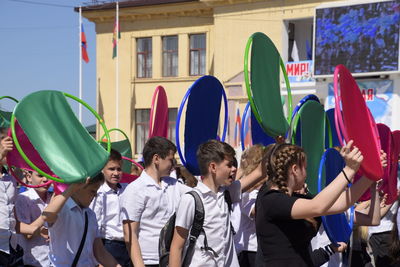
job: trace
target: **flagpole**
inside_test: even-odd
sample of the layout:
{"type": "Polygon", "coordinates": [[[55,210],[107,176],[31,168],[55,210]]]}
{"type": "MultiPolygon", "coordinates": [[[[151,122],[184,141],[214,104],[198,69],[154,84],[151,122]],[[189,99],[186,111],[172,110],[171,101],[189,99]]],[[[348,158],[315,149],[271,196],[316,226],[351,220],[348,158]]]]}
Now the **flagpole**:
{"type": "MultiPolygon", "coordinates": [[[[80,6],[79,9],[79,26],[78,24],[79,30],[79,72],[79,98],[82,99],[82,10],[80,6]]],[[[78,112],[79,120],[82,124],[82,106],[79,102],[79,110],[78,112]]]]}
{"type": "MultiPolygon", "coordinates": [[[[119,37],[119,4],[117,0],[116,5],[116,51],[116,127],[118,130],[119,126],[119,37]]],[[[118,134],[116,137],[118,138],[118,134]]],[[[116,133],[118,132],[117,130],[116,133]]]]}

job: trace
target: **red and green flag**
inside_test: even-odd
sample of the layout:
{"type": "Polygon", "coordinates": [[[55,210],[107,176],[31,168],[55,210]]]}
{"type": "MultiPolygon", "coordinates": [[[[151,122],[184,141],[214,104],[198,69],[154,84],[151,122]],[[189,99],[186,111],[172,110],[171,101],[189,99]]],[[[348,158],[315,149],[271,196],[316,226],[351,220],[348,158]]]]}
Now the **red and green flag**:
{"type": "Polygon", "coordinates": [[[119,25],[117,25],[117,20],[114,25],[113,38],[112,42],[113,44],[113,53],[112,58],[114,59],[117,55],[117,36],[118,34],[118,39],[122,38],[121,37],[119,25]]]}
{"type": "Polygon", "coordinates": [[[87,64],[89,61],[89,59],[87,51],[87,43],[85,34],[83,26],[83,24],[81,24],[81,46],[82,54],[82,58],[87,64]]]}

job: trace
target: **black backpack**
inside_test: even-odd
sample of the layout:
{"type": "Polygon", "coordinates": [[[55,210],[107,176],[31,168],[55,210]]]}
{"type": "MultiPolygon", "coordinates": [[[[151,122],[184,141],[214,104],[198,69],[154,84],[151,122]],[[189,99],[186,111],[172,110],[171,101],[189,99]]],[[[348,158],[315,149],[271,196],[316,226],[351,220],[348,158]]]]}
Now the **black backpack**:
{"type": "MultiPolygon", "coordinates": [[[[204,235],[204,245],[201,249],[211,251],[217,258],[218,255],[212,248],[208,247],[207,239],[203,228],[204,218],[204,207],[201,199],[198,193],[194,191],[186,192],[194,197],[195,203],[195,211],[193,224],[190,231],[188,238],[189,238],[189,244],[182,266],[188,266],[192,258],[194,251],[194,247],[197,239],[202,231],[204,235]]],[[[162,229],[160,233],[159,244],[159,267],[167,267],[169,263],[170,248],[172,241],[174,233],[175,227],[176,213],[174,213],[162,229]]]]}

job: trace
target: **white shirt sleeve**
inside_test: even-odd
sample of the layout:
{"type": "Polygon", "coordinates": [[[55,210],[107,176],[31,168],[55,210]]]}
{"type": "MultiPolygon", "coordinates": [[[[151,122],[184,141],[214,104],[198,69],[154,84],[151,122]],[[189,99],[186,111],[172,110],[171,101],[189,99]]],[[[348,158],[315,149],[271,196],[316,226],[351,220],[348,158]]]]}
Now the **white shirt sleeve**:
{"type": "Polygon", "coordinates": [[[251,212],[255,206],[255,205],[257,194],[256,190],[251,191],[253,192],[248,193],[244,193],[243,196],[241,207],[242,214],[243,214],[249,218],[249,219],[253,220],[255,219],[251,216],[251,212]],[[256,193],[253,193],[254,192],[256,193]]]}
{"type": "Polygon", "coordinates": [[[229,186],[225,188],[229,191],[231,197],[232,203],[240,202],[241,200],[241,182],[238,180],[236,180],[229,186]]]}
{"type": "Polygon", "coordinates": [[[145,206],[145,195],[147,195],[143,192],[138,192],[141,191],[136,189],[138,188],[128,186],[126,190],[124,192],[120,202],[121,206],[121,219],[124,220],[128,220],[138,222],[140,222],[142,214],[144,210],[145,206]]]}
{"type": "Polygon", "coordinates": [[[103,216],[103,199],[104,195],[101,193],[97,193],[96,197],[93,199],[89,207],[95,214],[98,223],[100,227],[101,226],[104,219],[103,216]]]}
{"type": "Polygon", "coordinates": [[[15,203],[15,215],[18,220],[19,221],[28,224],[32,223],[30,216],[30,211],[31,209],[29,203],[30,205],[30,200],[27,196],[20,194],[18,195],[17,195],[15,203]]]}
{"type": "Polygon", "coordinates": [[[194,197],[188,194],[184,194],[181,198],[178,209],[176,213],[176,217],[175,226],[178,226],[188,230],[192,227],[194,219],[195,207],[195,202],[194,197]]]}
{"type": "Polygon", "coordinates": [[[181,196],[186,193],[194,189],[192,189],[192,188],[185,185],[181,183],[177,182],[176,185],[177,187],[178,185],[179,191],[181,196]]]}

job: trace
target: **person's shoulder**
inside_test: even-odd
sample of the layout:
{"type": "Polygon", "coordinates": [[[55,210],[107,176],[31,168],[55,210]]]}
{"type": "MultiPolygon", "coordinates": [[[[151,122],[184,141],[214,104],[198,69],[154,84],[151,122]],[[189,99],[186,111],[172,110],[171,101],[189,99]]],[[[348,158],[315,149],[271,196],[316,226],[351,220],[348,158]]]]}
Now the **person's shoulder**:
{"type": "Polygon", "coordinates": [[[126,185],[125,189],[124,187],[124,192],[130,191],[133,190],[137,190],[146,186],[145,179],[143,176],[139,176],[137,179],[130,183],[126,185]]]}

